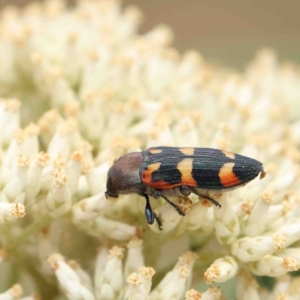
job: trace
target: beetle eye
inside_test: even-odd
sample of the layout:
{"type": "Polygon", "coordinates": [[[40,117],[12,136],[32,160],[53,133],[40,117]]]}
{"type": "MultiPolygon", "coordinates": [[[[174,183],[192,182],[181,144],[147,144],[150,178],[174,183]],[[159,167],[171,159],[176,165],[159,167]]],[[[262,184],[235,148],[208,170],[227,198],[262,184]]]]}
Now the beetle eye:
{"type": "Polygon", "coordinates": [[[113,187],[113,183],[111,177],[108,177],[106,186],[108,191],[107,190],[107,194],[109,190],[110,191],[114,189],[113,187]]]}
{"type": "Polygon", "coordinates": [[[107,191],[105,192],[105,196],[108,200],[108,197],[117,198],[118,196],[118,194],[117,194],[112,181],[110,177],[107,180],[107,191]]]}

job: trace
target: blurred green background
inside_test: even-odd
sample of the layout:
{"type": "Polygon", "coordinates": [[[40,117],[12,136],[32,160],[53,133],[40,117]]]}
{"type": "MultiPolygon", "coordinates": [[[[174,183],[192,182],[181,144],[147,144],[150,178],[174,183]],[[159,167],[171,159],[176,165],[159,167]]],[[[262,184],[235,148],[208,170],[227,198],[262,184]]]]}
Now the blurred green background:
{"type": "MultiPolygon", "coordinates": [[[[175,34],[174,46],[181,51],[192,48],[200,51],[204,58],[234,68],[242,69],[253,57],[257,51],[263,47],[270,47],[276,51],[281,60],[290,60],[300,63],[300,0],[279,1],[269,0],[123,0],[124,5],[135,4],[143,11],[145,17],[140,32],[144,32],[159,24],[164,23],[172,27],[175,34]]],[[[25,5],[29,0],[0,0],[0,6],[7,4],[25,5]]]]}

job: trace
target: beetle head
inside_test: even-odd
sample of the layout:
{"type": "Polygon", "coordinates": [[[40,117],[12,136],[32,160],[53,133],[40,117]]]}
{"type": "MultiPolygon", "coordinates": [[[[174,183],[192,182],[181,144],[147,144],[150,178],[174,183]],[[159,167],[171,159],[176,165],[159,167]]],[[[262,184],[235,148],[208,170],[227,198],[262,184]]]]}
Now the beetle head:
{"type": "Polygon", "coordinates": [[[117,198],[119,194],[123,194],[138,193],[143,190],[143,186],[140,177],[139,171],[143,161],[143,157],[141,153],[137,152],[133,152],[125,155],[116,160],[111,168],[109,169],[107,177],[107,190],[105,193],[106,198],[110,197],[117,198]]]}

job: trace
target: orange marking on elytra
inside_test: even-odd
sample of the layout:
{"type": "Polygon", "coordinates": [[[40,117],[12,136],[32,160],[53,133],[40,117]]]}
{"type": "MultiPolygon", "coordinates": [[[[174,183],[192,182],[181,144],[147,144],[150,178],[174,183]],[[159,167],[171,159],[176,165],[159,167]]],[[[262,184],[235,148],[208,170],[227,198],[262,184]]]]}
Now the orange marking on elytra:
{"type": "Polygon", "coordinates": [[[229,158],[234,159],[235,159],[235,154],[231,152],[223,150],[222,149],[223,154],[229,158]]]}
{"type": "Polygon", "coordinates": [[[152,154],[158,154],[162,152],[162,149],[157,149],[153,148],[148,151],[152,154]]]}
{"type": "Polygon", "coordinates": [[[195,148],[191,147],[187,147],[183,148],[179,148],[180,151],[184,154],[190,156],[194,155],[195,148]]]}
{"type": "Polygon", "coordinates": [[[197,186],[197,184],[195,180],[192,175],[193,165],[193,159],[191,158],[184,158],[186,159],[182,159],[177,165],[177,169],[181,172],[181,180],[182,184],[181,185],[193,186],[197,186]]]}
{"type": "Polygon", "coordinates": [[[235,163],[231,162],[227,163],[225,163],[221,168],[218,175],[219,175],[220,181],[221,182],[223,186],[227,187],[239,185],[240,183],[240,179],[234,174],[233,169],[235,163]]]}
{"type": "Polygon", "coordinates": [[[142,173],[142,181],[147,183],[147,184],[151,182],[152,178],[152,173],[160,168],[161,163],[159,162],[158,162],[148,165],[147,169],[145,169],[142,173]]]}
{"type": "MultiPolygon", "coordinates": [[[[150,181],[146,182],[148,186],[149,186],[156,189],[171,189],[182,185],[181,183],[177,184],[173,184],[173,185],[169,183],[164,181],[165,180],[161,180],[153,182],[150,181]]],[[[143,182],[145,182],[144,179],[143,182]]]]}

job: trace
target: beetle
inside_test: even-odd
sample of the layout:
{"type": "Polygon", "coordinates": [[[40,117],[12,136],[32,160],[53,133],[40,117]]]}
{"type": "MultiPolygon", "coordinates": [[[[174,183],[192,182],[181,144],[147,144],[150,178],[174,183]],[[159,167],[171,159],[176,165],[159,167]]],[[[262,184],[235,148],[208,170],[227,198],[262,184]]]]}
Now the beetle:
{"type": "Polygon", "coordinates": [[[266,175],[262,163],[254,159],[227,151],[211,148],[181,147],[153,147],[141,152],[134,152],[126,154],[115,160],[113,164],[108,171],[107,180],[107,190],[105,193],[106,198],[116,198],[121,194],[127,194],[136,193],[144,197],[146,201],[145,214],[148,224],[153,224],[156,219],[159,229],[162,229],[162,223],[151,207],[149,197],[162,198],[175,208],[178,213],[183,216],[185,215],[178,205],[169,200],[168,196],[188,196],[192,193],[207,199],[217,206],[221,207],[220,203],[209,195],[212,194],[230,190],[243,186],[260,174],[260,180],[266,175]]]}

